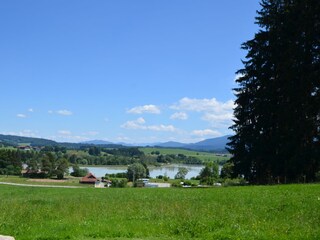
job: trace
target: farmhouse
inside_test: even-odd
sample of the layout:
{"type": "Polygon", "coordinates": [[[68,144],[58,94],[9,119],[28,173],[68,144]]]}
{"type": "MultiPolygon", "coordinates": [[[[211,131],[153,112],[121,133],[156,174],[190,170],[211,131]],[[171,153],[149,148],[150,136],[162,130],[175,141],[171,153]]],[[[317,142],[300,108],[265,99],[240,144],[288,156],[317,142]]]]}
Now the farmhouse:
{"type": "Polygon", "coordinates": [[[95,181],[96,183],[98,179],[91,173],[88,174],[79,181],[80,183],[89,184],[95,184],[95,181]]]}

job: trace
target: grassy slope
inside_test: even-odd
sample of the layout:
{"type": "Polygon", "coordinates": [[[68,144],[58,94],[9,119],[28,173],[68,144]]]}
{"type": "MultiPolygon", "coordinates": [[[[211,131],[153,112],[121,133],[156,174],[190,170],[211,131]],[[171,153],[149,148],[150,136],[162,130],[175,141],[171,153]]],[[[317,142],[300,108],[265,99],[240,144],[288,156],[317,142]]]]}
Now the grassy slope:
{"type": "Polygon", "coordinates": [[[15,236],[17,240],[26,239],[38,240],[43,239],[124,239],[128,238],[143,239],[264,239],[320,239],[320,185],[300,185],[216,188],[206,189],[135,189],[131,188],[123,189],[58,189],[4,186],[0,186],[0,233],[15,236]]]}
{"type": "Polygon", "coordinates": [[[216,160],[220,161],[223,160],[227,160],[231,157],[229,156],[217,156],[216,154],[212,153],[196,151],[182,149],[170,148],[155,148],[147,147],[145,148],[138,148],[146,154],[152,154],[150,153],[154,151],[158,151],[162,154],[183,154],[187,156],[196,157],[202,160],[203,161],[211,161],[216,160]]]}

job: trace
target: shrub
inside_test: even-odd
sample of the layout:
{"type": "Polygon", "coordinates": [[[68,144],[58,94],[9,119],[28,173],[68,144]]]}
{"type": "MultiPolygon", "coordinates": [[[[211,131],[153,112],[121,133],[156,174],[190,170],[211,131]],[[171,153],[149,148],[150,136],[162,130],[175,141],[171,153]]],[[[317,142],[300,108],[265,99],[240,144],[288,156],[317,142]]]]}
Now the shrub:
{"type": "Polygon", "coordinates": [[[118,188],[122,188],[127,187],[127,182],[129,181],[125,178],[113,178],[111,179],[110,179],[112,183],[111,186],[111,187],[118,188]]]}
{"type": "Polygon", "coordinates": [[[163,176],[163,180],[166,181],[170,180],[169,179],[169,177],[167,176],[163,176]]]}
{"type": "Polygon", "coordinates": [[[247,181],[245,179],[241,178],[237,178],[231,179],[232,178],[228,178],[224,180],[223,185],[224,186],[242,186],[247,185],[247,181]]]}

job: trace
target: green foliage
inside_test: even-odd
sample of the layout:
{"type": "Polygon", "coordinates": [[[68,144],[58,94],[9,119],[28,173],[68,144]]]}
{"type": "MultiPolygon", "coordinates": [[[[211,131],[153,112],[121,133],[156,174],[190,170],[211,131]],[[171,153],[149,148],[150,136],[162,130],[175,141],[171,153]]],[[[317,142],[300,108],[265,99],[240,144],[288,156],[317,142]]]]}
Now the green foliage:
{"type": "Polygon", "coordinates": [[[133,182],[140,178],[145,178],[147,173],[146,168],[140,163],[135,163],[128,166],[127,174],[127,177],[129,181],[133,181],[133,182]]]}
{"type": "Polygon", "coordinates": [[[109,173],[105,174],[105,178],[107,179],[116,178],[127,178],[127,172],[121,172],[121,173],[107,174],[109,173]]]}
{"type": "Polygon", "coordinates": [[[207,163],[203,169],[201,171],[199,175],[200,183],[202,184],[209,185],[213,185],[219,178],[219,168],[218,164],[214,162],[209,162],[211,163],[207,163]]]}
{"type": "Polygon", "coordinates": [[[71,176],[78,177],[82,177],[86,176],[89,172],[90,171],[86,168],[81,168],[77,165],[75,165],[71,168],[73,168],[73,172],[71,172],[71,176]]]}
{"type": "Polygon", "coordinates": [[[56,174],[58,179],[63,179],[65,174],[66,174],[70,173],[68,172],[69,164],[67,160],[68,159],[62,158],[57,160],[56,165],[55,174],[56,174]]]}
{"type": "Polygon", "coordinates": [[[22,154],[18,151],[12,150],[0,149],[0,175],[19,175],[21,174],[22,164],[22,158],[23,158],[22,154]]]}
{"type": "Polygon", "coordinates": [[[88,151],[89,155],[98,156],[100,155],[101,149],[99,147],[93,146],[91,147],[90,147],[88,151]]]}
{"type": "Polygon", "coordinates": [[[227,187],[228,186],[243,186],[248,184],[248,182],[243,178],[227,178],[223,180],[223,186],[227,187]]]}
{"type": "Polygon", "coordinates": [[[220,177],[223,178],[232,178],[233,174],[234,175],[233,171],[234,173],[234,164],[231,162],[226,162],[223,166],[221,170],[220,177]]]}
{"type": "Polygon", "coordinates": [[[128,180],[126,179],[128,178],[110,178],[111,182],[112,182],[111,187],[114,188],[123,188],[127,187],[128,180]]]}
{"type": "Polygon", "coordinates": [[[174,178],[177,179],[185,179],[186,174],[187,176],[188,170],[188,169],[184,167],[180,167],[177,173],[174,178]]]}

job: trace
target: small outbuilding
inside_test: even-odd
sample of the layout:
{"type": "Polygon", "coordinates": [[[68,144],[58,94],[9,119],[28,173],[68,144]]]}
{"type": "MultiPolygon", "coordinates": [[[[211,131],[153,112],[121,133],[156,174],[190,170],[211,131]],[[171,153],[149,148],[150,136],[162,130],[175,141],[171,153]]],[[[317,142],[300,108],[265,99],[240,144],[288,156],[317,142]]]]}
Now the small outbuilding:
{"type": "Polygon", "coordinates": [[[98,180],[95,182],[95,186],[93,187],[98,188],[104,188],[105,187],[104,183],[98,180]]]}
{"type": "Polygon", "coordinates": [[[92,173],[88,173],[85,177],[81,178],[80,182],[79,180],[80,183],[89,184],[95,184],[98,180],[92,173]]]}

